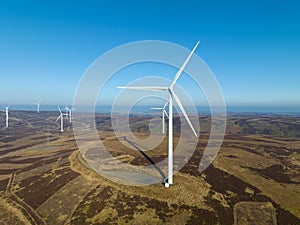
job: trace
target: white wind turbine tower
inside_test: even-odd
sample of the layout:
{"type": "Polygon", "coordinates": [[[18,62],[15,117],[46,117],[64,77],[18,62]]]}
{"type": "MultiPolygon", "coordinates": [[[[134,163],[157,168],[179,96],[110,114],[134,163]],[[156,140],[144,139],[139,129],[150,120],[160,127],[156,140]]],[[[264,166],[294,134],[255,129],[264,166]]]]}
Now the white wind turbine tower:
{"type": "Polygon", "coordinates": [[[59,106],[58,107],[60,114],[56,120],[55,122],[57,122],[60,118],[61,122],[61,132],[65,131],[64,130],[63,121],[63,116],[64,116],[68,115],[66,113],[62,113],[62,112],[59,106]]]}
{"type": "Polygon", "coordinates": [[[39,115],[40,109],[40,105],[41,101],[39,100],[38,102],[34,103],[37,107],[37,112],[39,115]]]}
{"type": "Polygon", "coordinates": [[[4,105],[2,106],[6,109],[1,111],[4,112],[5,112],[6,116],[6,127],[9,127],[9,110],[8,110],[10,105],[6,105],[8,106],[4,105]]]}
{"type": "Polygon", "coordinates": [[[168,102],[166,102],[164,106],[161,108],[151,108],[149,109],[160,110],[162,111],[162,132],[164,135],[165,131],[165,115],[168,119],[169,118],[167,113],[165,109],[167,105],[168,102]]]}
{"type": "Polygon", "coordinates": [[[176,94],[173,89],[176,83],[176,82],[186,66],[193,54],[200,42],[198,41],[188,56],[183,64],[177,72],[173,80],[173,81],[169,87],[154,86],[126,87],[119,87],[117,88],[130,89],[139,90],[160,91],[168,91],[169,95],[169,101],[168,99],[169,107],[169,112],[168,145],[168,177],[166,181],[165,182],[165,187],[169,187],[170,184],[173,184],[173,99],[174,99],[184,116],[196,137],[198,137],[198,136],[192,125],[182,104],[179,98],[176,94]]]}

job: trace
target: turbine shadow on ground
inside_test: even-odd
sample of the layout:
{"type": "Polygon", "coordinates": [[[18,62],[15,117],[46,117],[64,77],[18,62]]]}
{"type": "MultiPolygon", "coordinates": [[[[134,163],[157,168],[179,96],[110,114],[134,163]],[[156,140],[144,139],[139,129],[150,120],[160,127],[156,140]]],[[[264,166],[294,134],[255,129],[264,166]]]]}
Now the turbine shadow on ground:
{"type": "Polygon", "coordinates": [[[164,182],[167,177],[166,176],[164,173],[156,164],[146,153],[137,146],[137,144],[136,144],[131,141],[129,141],[124,135],[124,140],[137,150],[150,162],[159,173],[160,174],[162,178],[162,182],[164,182]]]}

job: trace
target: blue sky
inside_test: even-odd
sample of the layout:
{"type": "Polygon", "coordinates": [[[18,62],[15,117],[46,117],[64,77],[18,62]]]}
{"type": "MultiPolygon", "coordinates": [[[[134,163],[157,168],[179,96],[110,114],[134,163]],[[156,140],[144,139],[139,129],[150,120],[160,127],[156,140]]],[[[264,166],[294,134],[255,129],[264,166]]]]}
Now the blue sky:
{"type": "MultiPolygon", "coordinates": [[[[176,43],[191,49],[197,40],[202,41],[196,52],[208,65],[213,71],[223,90],[225,99],[228,105],[237,106],[255,106],[300,107],[300,1],[156,1],[26,1],[0,0],[0,104],[30,104],[40,98],[44,104],[71,104],[77,86],[83,73],[94,60],[109,50],[119,45],[134,41],[145,40],[162,40],[176,43]]],[[[127,76],[122,82],[130,82],[131,78],[127,76]]]]}

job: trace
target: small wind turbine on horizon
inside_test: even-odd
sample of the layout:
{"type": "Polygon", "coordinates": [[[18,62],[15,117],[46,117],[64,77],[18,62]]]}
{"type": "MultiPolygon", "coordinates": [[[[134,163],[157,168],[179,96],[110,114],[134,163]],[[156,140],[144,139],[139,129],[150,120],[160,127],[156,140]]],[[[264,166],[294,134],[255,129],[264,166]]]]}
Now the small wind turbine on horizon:
{"type": "Polygon", "coordinates": [[[2,106],[6,109],[4,110],[2,110],[0,111],[5,112],[6,116],[6,128],[10,127],[9,126],[9,106],[11,105],[4,105],[2,106]]]}
{"type": "Polygon", "coordinates": [[[67,116],[65,117],[69,117],[69,122],[72,122],[72,111],[76,109],[75,107],[69,108],[67,105],[65,108],[67,116]]]}
{"type": "Polygon", "coordinates": [[[40,110],[40,106],[41,100],[39,100],[39,101],[34,103],[37,107],[37,112],[39,115],[40,110]]]}
{"type": "Polygon", "coordinates": [[[58,105],[58,109],[60,113],[60,114],[57,118],[55,122],[56,122],[60,119],[61,120],[60,124],[61,126],[61,130],[59,131],[63,132],[64,130],[63,120],[63,116],[64,116],[68,115],[66,113],[62,113],[62,112],[59,106],[58,105]]]}
{"type": "Polygon", "coordinates": [[[68,118],[69,114],[69,109],[67,104],[66,103],[64,110],[65,110],[66,118],[68,118]]]}
{"type": "Polygon", "coordinates": [[[165,115],[168,119],[169,118],[167,113],[165,109],[168,103],[167,101],[162,108],[157,108],[153,107],[155,108],[149,108],[154,110],[158,110],[162,111],[162,132],[164,135],[165,131],[165,115]]]}
{"type": "Polygon", "coordinates": [[[179,98],[176,94],[173,89],[177,81],[196,49],[200,42],[198,41],[188,56],[185,61],[177,72],[170,86],[169,87],[153,86],[143,86],[135,87],[131,86],[125,87],[119,87],[117,88],[128,89],[139,90],[160,91],[167,91],[169,96],[169,101],[168,99],[169,107],[169,117],[168,138],[168,177],[165,182],[165,187],[169,187],[170,184],[173,184],[173,98],[183,114],[189,125],[195,136],[198,137],[197,133],[193,127],[191,122],[187,115],[187,114],[179,98]]]}

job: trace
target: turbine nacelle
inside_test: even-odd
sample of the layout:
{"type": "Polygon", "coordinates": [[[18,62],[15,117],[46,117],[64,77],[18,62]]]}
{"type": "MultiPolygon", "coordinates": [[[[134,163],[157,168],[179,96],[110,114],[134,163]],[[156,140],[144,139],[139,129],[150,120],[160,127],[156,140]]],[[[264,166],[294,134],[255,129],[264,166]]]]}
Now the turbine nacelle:
{"type": "Polygon", "coordinates": [[[8,110],[10,106],[11,105],[3,105],[3,106],[5,109],[5,111],[9,111],[8,110]]]}

